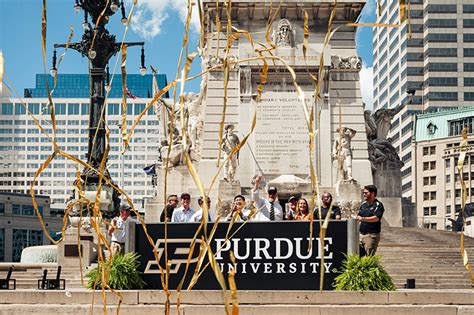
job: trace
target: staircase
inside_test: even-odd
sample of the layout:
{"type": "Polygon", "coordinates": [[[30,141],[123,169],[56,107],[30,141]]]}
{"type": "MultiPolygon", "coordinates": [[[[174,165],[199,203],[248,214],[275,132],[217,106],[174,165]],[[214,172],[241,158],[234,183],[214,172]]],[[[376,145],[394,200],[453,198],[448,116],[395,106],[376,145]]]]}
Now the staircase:
{"type": "MultiPolygon", "coordinates": [[[[397,288],[403,288],[407,278],[415,278],[417,289],[470,289],[472,285],[469,272],[465,269],[460,251],[460,234],[453,232],[416,228],[403,228],[389,227],[385,225],[382,229],[381,240],[377,252],[382,258],[382,265],[391,276],[397,288]]],[[[474,264],[474,239],[465,237],[465,245],[471,263],[474,264]]]]}

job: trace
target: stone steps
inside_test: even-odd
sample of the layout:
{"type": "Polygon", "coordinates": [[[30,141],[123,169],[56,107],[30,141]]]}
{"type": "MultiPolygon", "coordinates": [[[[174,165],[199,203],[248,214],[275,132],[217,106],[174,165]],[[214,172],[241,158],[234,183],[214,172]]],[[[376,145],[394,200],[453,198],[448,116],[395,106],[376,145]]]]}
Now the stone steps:
{"type": "MultiPolygon", "coordinates": [[[[442,289],[463,288],[468,289],[473,287],[468,273],[464,266],[460,251],[460,235],[455,233],[450,232],[415,228],[395,228],[385,226],[382,232],[381,241],[377,252],[382,258],[381,264],[384,268],[391,276],[397,288],[402,288],[408,278],[414,278],[416,281],[416,287],[426,289],[442,289]]],[[[468,253],[474,253],[474,240],[466,237],[465,244],[468,253]]]]}
{"type": "MultiPolygon", "coordinates": [[[[399,315],[403,314],[420,315],[466,315],[474,313],[474,293],[470,290],[399,290],[401,291],[384,292],[286,291],[238,291],[237,296],[239,307],[239,315],[266,315],[311,314],[328,315],[332,314],[345,315],[399,315]]],[[[105,313],[103,306],[103,299],[100,291],[93,292],[85,289],[74,289],[67,291],[47,291],[23,290],[3,292],[0,302],[0,314],[75,314],[117,314],[119,298],[108,290],[105,294],[107,304],[105,313]]],[[[181,291],[180,296],[180,314],[191,315],[225,314],[224,299],[221,291],[181,291]]],[[[120,291],[123,298],[120,308],[121,313],[129,315],[153,313],[164,313],[165,295],[163,291],[153,290],[147,290],[137,291],[120,291]]],[[[170,314],[178,314],[177,305],[177,293],[173,290],[170,297],[171,309],[170,314]]]]}

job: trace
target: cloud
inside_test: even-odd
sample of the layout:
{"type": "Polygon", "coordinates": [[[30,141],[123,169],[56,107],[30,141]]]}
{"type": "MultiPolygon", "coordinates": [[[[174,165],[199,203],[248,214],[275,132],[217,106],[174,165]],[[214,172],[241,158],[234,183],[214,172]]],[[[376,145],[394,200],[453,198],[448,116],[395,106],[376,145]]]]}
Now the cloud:
{"type": "Polygon", "coordinates": [[[373,89],[373,68],[371,67],[367,67],[363,66],[360,72],[360,85],[362,97],[363,102],[366,104],[366,109],[373,109],[374,100],[373,89]]]}
{"type": "MultiPolygon", "coordinates": [[[[133,14],[131,25],[132,30],[144,39],[151,40],[162,32],[162,25],[170,16],[169,12],[174,12],[178,14],[182,23],[185,24],[188,12],[187,7],[187,0],[141,0],[138,1],[133,14]]],[[[200,26],[197,5],[193,5],[193,13],[191,19],[191,31],[198,32],[200,26]]],[[[128,0],[127,8],[131,8],[132,0],[128,0]]]]}

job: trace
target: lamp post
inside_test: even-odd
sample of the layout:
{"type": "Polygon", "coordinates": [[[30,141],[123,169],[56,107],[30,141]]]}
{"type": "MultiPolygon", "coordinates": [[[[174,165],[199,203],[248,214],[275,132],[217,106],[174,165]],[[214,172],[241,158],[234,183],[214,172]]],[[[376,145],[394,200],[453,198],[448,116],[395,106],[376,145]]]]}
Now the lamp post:
{"type": "MultiPolygon", "coordinates": [[[[81,41],[76,43],[70,43],[68,47],[78,52],[90,61],[90,96],[88,138],[88,150],[86,157],[89,164],[96,169],[100,169],[100,164],[104,156],[106,144],[105,129],[105,84],[108,75],[105,70],[111,57],[115,55],[120,50],[122,43],[116,41],[115,35],[110,34],[105,27],[109,20],[109,16],[114,15],[121,7],[122,23],[127,24],[123,0],[75,0],[74,10],[79,14],[82,9],[84,13],[84,20],[82,24],[84,31],[81,41]]],[[[96,190],[99,180],[99,174],[88,168],[84,168],[81,175],[84,185],[84,190],[89,191],[96,190]]],[[[105,215],[111,216],[116,214],[120,203],[119,194],[108,185],[102,189],[111,192],[114,207],[105,215]]],[[[130,42],[122,44],[128,46],[141,46],[141,61],[140,74],[146,74],[144,50],[144,42],[130,42]]],[[[54,44],[53,60],[51,73],[54,77],[57,73],[56,64],[56,48],[65,48],[67,44],[54,44]]],[[[112,179],[106,165],[102,174],[108,179],[112,179]]]]}

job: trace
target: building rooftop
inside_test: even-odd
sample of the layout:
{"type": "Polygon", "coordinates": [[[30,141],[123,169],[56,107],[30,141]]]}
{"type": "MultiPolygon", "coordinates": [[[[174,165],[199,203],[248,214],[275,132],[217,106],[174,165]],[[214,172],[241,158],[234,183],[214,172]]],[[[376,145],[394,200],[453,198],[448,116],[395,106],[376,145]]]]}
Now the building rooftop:
{"type": "Polygon", "coordinates": [[[415,142],[434,140],[455,136],[460,137],[460,131],[464,126],[468,126],[468,133],[473,135],[474,107],[462,107],[464,108],[449,109],[423,114],[416,115],[414,138],[415,142]],[[454,122],[458,122],[457,126],[454,122]]]}

